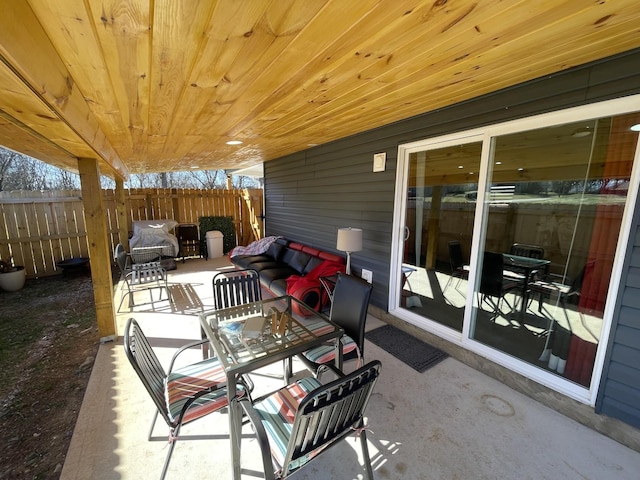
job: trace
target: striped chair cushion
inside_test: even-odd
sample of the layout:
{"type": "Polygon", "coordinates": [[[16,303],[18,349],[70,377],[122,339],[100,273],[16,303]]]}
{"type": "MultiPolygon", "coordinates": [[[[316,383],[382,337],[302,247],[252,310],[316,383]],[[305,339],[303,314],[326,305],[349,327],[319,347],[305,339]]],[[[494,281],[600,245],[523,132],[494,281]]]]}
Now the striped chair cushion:
{"type": "MultiPolygon", "coordinates": [[[[193,403],[183,418],[182,425],[224,407],[228,404],[226,388],[218,388],[226,386],[226,376],[222,366],[216,357],[195,364],[179,368],[169,374],[166,381],[166,402],[172,421],[176,421],[185,403],[192,396],[210,387],[217,387],[218,389],[211,393],[203,396],[193,403]]],[[[239,386],[239,392],[243,393],[239,386]]]]}
{"type": "Polygon", "coordinates": [[[322,319],[315,319],[310,321],[306,321],[304,324],[305,327],[315,334],[313,335],[320,336],[330,332],[334,330],[332,326],[322,319]]]}
{"type": "MultiPolygon", "coordinates": [[[[254,408],[260,417],[269,438],[271,453],[279,468],[282,469],[287,447],[292,430],[294,420],[299,404],[308,393],[321,386],[320,382],[312,377],[306,377],[273,393],[264,399],[255,403],[254,408]]],[[[307,458],[295,467],[307,462],[311,458],[307,458]]]]}
{"type": "MultiPolygon", "coordinates": [[[[333,361],[335,357],[335,346],[331,344],[327,344],[316,347],[307,351],[303,355],[310,361],[320,364],[328,363],[333,361]]],[[[343,346],[343,356],[345,356],[356,349],[356,344],[354,340],[346,334],[341,339],[343,346]]]]}

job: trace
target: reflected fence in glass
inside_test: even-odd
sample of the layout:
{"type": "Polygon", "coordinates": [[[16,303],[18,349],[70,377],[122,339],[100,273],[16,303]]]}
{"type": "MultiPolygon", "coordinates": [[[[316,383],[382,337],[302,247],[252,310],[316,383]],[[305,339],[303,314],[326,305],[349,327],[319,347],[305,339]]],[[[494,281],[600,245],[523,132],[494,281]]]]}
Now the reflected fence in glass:
{"type": "Polygon", "coordinates": [[[482,288],[476,290],[480,298],[474,309],[474,327],[470,335],[478,341],[586,387],[590,385],[596,353],[603,326],[603,315],[634,157],[637,134],[629,130],[630,125],[638,122],[637,114],[564,125],[497,137],[492,160],[491,191],[503,192],[501,196],[489,195],[486,201],[485,242],[482,250],[508,255],[517,243],[537,247],[537,254],[520,252],[523,257],[542,257],[548,264],[528,270],[513,269],[507,261],[503,267],[503,282],[513,282],[504,292],[504,302],[498,310],[488,313],[482,302],[482,288]]]}

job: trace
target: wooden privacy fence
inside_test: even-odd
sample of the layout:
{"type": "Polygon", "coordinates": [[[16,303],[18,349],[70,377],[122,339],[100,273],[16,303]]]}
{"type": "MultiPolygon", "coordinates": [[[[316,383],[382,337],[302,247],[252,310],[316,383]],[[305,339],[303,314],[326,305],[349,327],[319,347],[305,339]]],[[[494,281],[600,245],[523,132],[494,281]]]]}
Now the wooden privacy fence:
{"type": "MultiPolygon", "coordinates": [[[[55,263],[66,259],[89,256],[81,190],[36,192],[30,191],[0,192],[0,260],[13,259],[14,265],[24,265],[28,277],[39,277],[62,273],[55,263]]],[[[242,190],[152,189],[125,189],[125,206],[128,232],[132,230],[132,221],[139,220],[175,219],[178,223],[198,223],[201,216],[223,216],[233,218],[237,245],[245,245],[263,236],[262,208],[263,202],[263,189],[242,190]]],[[[112,248],[119,242],[115,190],[103,190],[105,213],[110,244],[112,248]]]]}

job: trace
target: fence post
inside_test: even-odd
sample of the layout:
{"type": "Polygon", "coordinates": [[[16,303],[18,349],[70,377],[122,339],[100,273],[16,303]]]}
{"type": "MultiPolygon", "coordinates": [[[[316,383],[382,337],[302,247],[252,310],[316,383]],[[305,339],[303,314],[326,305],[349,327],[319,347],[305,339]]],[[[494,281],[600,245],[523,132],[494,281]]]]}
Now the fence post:
{"type": "Polygon", "coordinates": [[[128,225],[126,213],[126,198],[124,188],[124,182],[122,178],[116,177],[115,182],[116,186],[115,191],[115,195],[116,215],[118,227],[118,242],[128,249],[128,225]]]}

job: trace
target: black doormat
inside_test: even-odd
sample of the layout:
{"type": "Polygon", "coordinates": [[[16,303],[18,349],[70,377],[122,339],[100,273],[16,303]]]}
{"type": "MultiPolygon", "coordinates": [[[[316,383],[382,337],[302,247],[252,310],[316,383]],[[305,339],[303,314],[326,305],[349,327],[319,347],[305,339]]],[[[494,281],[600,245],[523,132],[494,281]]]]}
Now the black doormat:
{"type": "Polygon", "coordinates": [[[442,360],[448,357],[446,353],[416,338],[405,332],[390,325],[386,325],[365,333],[365,337],[375,344],[417,371],[421,373],[425,371],[442,360]]]}

